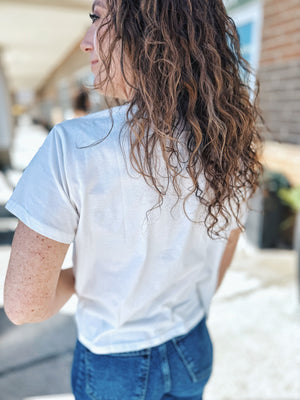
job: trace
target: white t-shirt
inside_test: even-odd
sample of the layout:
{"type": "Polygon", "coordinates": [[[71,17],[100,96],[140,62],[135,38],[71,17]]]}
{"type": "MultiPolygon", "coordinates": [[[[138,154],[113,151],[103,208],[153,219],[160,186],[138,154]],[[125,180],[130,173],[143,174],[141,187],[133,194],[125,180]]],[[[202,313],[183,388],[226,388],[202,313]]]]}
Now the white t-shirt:
{"type": "MultiPolygon", "coordinates": [[[[54,127],[24,173],[6,207],[12,213],[33,230],[51,239],[68,244],[73,242],[73,260],[78,302],[76,317],[79,340],[94,353],[104,354],[138,350],[158,345],[176,336],[188,333],[208,312],[210,303],[215,290],[220,262],[226,243],[224,239],[212,240],[207,236],[205,225],[190,222],[183,213],[181,201],[170,214],[174,198],[171,191],[166,196],[162,206],[150,212],[147,219],[146,212],[157,203],[157,192],[146,184],[142,176],[134,171],[129,160],[129,144],[122,153],[118,137],[126,118],[127,104],[112,108],[113,129],[107,138],[95,146],[89,146],[107,135],[111,127],[111,120],[108,110],[77,119],[66,121],[54,127]]],[[[192,195],[187,205],[189,215],[201,211],[201,205],[192,195]]],[[[233,223],[227,234],[235,227],[233,223]]]]}

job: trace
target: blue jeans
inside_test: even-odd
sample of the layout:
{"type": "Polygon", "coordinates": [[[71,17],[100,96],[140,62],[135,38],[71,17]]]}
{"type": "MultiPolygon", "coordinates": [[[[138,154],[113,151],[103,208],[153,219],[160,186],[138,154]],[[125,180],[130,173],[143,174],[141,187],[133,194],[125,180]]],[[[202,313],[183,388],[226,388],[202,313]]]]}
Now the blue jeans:
{"type": "Polygon", "coordinates": [[[206,324],[205,316],[196,326],[186,334],[174,338],[158,346],[137,351],[107,354],[93,354],[77,340],[72,369],[72,389],[76,400],[165,400],[169,399],[202,400],[203,390],[211,375],[213,359],[213,347],[206,324]]]}

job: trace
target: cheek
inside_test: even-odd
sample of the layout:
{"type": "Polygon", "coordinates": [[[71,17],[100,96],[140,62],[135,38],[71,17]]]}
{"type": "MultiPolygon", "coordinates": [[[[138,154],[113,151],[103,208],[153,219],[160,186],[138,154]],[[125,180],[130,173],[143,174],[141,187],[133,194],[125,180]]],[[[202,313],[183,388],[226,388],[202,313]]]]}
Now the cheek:
{"type": "Polygon", "coordinates": [[[98,56],[99,59],[99,48],[98,33],[98,29],[95,28],[94,30],[93,37],[93,46],[95,54],[98,56]]]}
{"type": "Polygon", "coordinates": [[[101,29],[95,29],[93,40],[93,44],[95,51],[95,52],[98,56],[99,59],[104,58],[102,57],[106,58],[110,49],[110,45],[109,33],[106,33],[106,28],[104,27],[101,29]],[[101,52],[100,49],[100,45],[101,47],[101,52]]]}
{"type": "MultiPolygon", "coordinates": [[[[113,65],[112,68],[115,74],[118,79],[123,79],[121,64],[121,47],[120,43],[117,43],[112,56],[113,65]]],[[[125,71],[125,61],[123,57],[123,67],[125,71]]]]}

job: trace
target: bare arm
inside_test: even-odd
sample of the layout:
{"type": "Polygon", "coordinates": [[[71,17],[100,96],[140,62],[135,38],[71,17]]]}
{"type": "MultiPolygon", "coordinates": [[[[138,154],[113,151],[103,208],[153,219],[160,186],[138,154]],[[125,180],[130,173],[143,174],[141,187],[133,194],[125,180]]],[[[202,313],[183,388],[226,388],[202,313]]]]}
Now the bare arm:
{"type": "Polygon", "coordinates": [[[224,251],[221,261],[219,271],[218,281],[217,285],[216,290],[217,291],[221,284],[225,275],[225,274],[229,267],[232,261],[234,254],[239,238],[241,231],[240,229],[236,229],[231,232],[231,233],[224,251]]]}
{"type": "Polygon", "coordinates": [[[75,292],[73,272],[72,268],[61,270],[62,265],[69,246],[69,245],[52,240],[35,232],[21,222],[19,222],[14,236],[4,289],[4,305],[5,311],[9,319],[14,323],[18,325],[28,323],[39,322],[49,318],[58,312],[60,309],[75,292]]]}

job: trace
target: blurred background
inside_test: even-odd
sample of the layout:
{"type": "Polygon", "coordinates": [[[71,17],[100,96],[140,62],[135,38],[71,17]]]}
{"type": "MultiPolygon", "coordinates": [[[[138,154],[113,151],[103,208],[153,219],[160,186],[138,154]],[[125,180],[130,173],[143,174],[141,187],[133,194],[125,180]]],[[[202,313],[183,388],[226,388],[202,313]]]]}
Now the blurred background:
{"type": "MultiPolygon", "coordinates": [[[[300,211],[300,0],[226,0],[225,4],[238,29],[243,53],[255,71],[260,81],[260,105],[268,129],[264,128],[265,144],[262,159],[265,171],[261,179],[261,186],[252,202],[252,207],[231,268],[213,302],[208,321],[215,347],[215,365],[212,377],[205,392],[205,400],[300,400],[300,297],[299,293],[300,211]]],[[[91,0],[0,0],[0,323],[0,400],[47,399],[71,399],[70,376],[72,353],[76,338],[73,316],[77,299],[72,299],[57,316],[41,324],[15,327],[6,318],[2,306],[4,280],[13,233],[18,221],[3,208],[23,172],[55,123],[106,108],[105,99],[90,88],[93,83],[88,57],[78,47],[90,23],[91,0]]],[[[71,265],[69,254],[64,264],[71,265]]]]}

